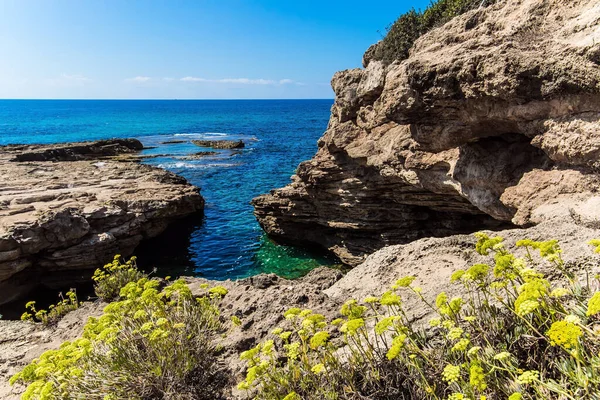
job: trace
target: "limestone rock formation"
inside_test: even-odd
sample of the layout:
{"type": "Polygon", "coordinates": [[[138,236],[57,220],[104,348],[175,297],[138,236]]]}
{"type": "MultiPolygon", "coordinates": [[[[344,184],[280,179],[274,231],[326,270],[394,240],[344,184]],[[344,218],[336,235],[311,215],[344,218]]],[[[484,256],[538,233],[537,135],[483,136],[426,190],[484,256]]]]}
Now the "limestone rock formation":
{"type": "Polygon", "coordinates": [[[99,142],[43,146],[7,146],[0,149],[0,304],[9,301],[44,280],[50,282],[49,275],[68,271],[72,275],[78,275],[73,271],[96,268],[111,260],[115,254],[129,255],[144,238],[156,236],[173,220],[203,210],[204,201],[198,190],[184,179],[167,171],[123,159],[123,152],[127,155],[144,147],[138,140],[115,140],[99,142]]]}
{"type": "MultiPolygon", "coordinates": [[[[568,215],[570,206],[596,202],[594,195],[600,187],[600,139],[600,4],[593,0],[508,0],[464,14],[421,37],[413,46],[408,59],[385,65],[365,55],[366,68],[336,72],[331,83],[336,95],[328,127],[312,160],[301,163],[290,185],[254,199],[255,214],[263,228],[273,238],[289,243],[318,245],[332,251],[346,264],[356,265],[374,251],[388,245],[406,243],[419,238],[535,224],[561,213],[568,215]]],[[[586,224],[600,224],[595,219],[586,224]]]]}

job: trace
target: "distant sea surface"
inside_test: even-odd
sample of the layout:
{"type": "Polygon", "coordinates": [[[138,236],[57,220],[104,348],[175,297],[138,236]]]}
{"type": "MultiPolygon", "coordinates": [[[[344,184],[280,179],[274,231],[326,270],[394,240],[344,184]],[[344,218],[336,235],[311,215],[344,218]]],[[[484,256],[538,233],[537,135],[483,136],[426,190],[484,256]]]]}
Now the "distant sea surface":
{"type": "Polygon", "coordinates": [[[137,138],[152,149],[144,150],[144,154],[161,155],[145,162],[180,174],[199,187],[206,201],[205,214],[202,218],[191,218],[175,224],[163,235],[148,242],[140,248],[140,263],[145,268],[157,267],[160,275],[193,275],[220,280],[241,278],[264,272],[272,272],[291,278],[301,276],[318,265],[331,264],[332,260],[304,249],[277,245],[267,238],[252,214],[251,199],[272,189],[286,185],[299,163],[312,157],[317,149],[317,140],[326,129],[332,100],[48,100],[0,100],[0,144],[55,143],[130,137],[137,138]],[[247,146],[240,150],[216,150],[198,147],[191,143],[191,139],[243,139],[247,146]],[[185,160],[181,158],[201,151],[217,151],[216,155],[196,160],[185,160]],[[174,140],[183,140],[178,144],[162,144],[174,140]]]}

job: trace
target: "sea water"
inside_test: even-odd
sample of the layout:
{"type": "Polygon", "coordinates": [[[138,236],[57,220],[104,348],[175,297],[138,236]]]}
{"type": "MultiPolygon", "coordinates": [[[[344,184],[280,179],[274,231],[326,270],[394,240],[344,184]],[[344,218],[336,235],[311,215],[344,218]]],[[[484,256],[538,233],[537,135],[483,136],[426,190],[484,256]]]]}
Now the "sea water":
{"type": "Polygon", "coordinates": [[[143,162],[178,173],[199,188],[206,201],[204,217],[188,218],[175,224],[164,234],[140,247],[140,261],[144,268],[156,267],[159,275],[195,275],[217,280],[242,278],[260,273],[274,273],[291,278],[299,277],[317,266],[331,264],[334,260],[305,249],[278,245],[267,238],[252,214],[251,199],[272,189],[286,185],[299,163],[312,157],[317,148],[317,140],[326,129],[332,100],[0,100],[0,144],[25,143],[55,143],[130,137],[137,138],[149,148],[142,153],[153,156],[143,162]],[[244,140],[246,148],[233,150],[217,150],[198,147],[190,142],[195,139],[226,140],[244,140]],[[199,151],[216,151],[216,155],[188,161],[184,158],[199,151]],[[184,141],[176,144],[163,144],[169,141],[184,141]]]}

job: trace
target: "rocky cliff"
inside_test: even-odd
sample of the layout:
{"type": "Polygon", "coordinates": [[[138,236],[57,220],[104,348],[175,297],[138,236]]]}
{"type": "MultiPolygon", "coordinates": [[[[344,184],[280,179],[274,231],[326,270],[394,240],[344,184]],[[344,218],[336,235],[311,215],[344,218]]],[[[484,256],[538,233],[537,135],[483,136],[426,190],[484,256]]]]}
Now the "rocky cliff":
{"type": "Polygon", "coordinates": [[[507,0],[490,7],[471,11],[422,36],[412,48],[408,59],[387,65],[364,57],[364,68],[337,72],[331,82],[336,96],[327,130],[319,142],[319,150],[312,160],[301,163],[290,185],[254,199],[255,214],[265,231],[273,238],[289,243],[318,245],[330,250],[346,263],[355,266],[374,251],[388,245],[406,243],[419,238],[488,229],[531,226],[562,215],[588,227],[600,225],[588,212],[600,203],[595,194],[600,184],[598,169],[600,161],[600,4],[594,0],[507,0]]]}
{"type": "Polygon", "coordinates": [[[204,201],[198,190],[184,179],[166,171],[134,162],[137,158],[135,153],[144,147],[138,140],[113,140],[97,142],[42,146],[7,146],[0,149],[0,305],[43,282],[51,286],[54,278],[63,273],[60,283],[64,286],[69,279],[76,279],[77,270],[96,268],[111,260],[115,254],[130,255],[142,239],[159,235],[175,219],[203,210],[204,201]]]}

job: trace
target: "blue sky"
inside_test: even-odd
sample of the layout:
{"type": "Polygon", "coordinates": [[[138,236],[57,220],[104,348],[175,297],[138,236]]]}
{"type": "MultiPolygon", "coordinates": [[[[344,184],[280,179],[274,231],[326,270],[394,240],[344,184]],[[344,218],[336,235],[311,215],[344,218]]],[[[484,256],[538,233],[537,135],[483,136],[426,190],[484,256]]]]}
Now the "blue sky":
{"type": "Polygon", "coordinates": [[[0,0],[0,98],[333,98],[329,82],[334,72],[343,69],[360,67],[363,52],[380,38],[380,32],[399,15],[412,7],[424,8],[429,0],[396,1],[282,0],[202,0],[188,1],[164,0],[0,0]]]}

